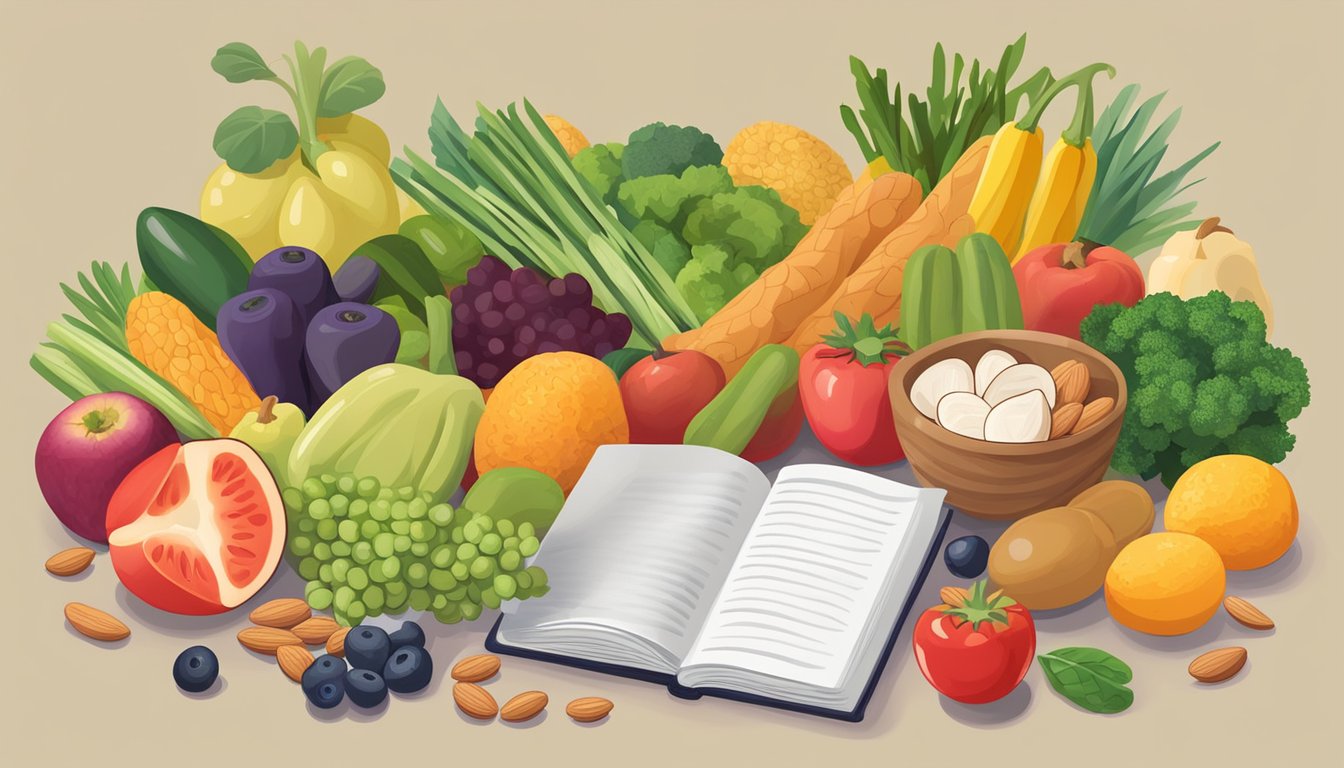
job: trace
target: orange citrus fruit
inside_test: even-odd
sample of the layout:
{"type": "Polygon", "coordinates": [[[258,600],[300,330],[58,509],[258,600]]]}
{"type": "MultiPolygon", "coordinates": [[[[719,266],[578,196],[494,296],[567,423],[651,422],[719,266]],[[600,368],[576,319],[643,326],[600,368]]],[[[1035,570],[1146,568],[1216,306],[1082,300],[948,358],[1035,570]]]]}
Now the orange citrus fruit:
{"type": "Polygon", "coordinates": [[[1247,570],[1265,566],[1282,556],[1292,544],[1298,529],[1298,509],[1293,491],[1286,477],[1272,465],[1254,457],[1242,455],[1221,455],[1199,462],[1186,471],[1173,487],[1164,509],[1164,527],[1168,530],[1193,534],[1205,540],[1216,549],[1228,569],[1247,570]]]}
{"type": "Polygon", "coordinates": [[[1207,622],[1217,610],[1224,595],[1227,577],[1222,561],[1213,547],[1198,537],[1183,533],[1160,532],[1142,536],[1124,547],[1111,563],[1105,578],[1105,596],[1108,609],[1115,621],[1131,629],[1155,635],[1177,635],[1193,631],[1207,622]]]}
{"type": "Polygon", "coordinates": [[[566,351],[535,355],[521,362],[500,380],[490,395],[474,437],[475,464],[480,476],[498,467],[528,467],[554,478],[566,493],[572,489],[599,445],[628,443],[628,424],[615,375],[602,361],[587,355],[566,351]]]}

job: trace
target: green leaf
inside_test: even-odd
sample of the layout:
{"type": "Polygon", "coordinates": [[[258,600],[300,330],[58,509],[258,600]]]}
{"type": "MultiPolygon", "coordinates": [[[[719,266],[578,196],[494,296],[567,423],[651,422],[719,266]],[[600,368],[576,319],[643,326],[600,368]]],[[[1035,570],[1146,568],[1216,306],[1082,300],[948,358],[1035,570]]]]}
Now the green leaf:
{"type": "Polygon", "coordinates": [[[275,73],[268,67],[258,52],[249,45],[233,41],[218,49],[211,61],[211,68],[231,83],[239,83],[256,80],[270,80],[276,77],[275,73]]]}
{"type": "Polygon", "coordinates": [[[361,57],[349,56],[332,63],[323,76],[318,99],[318,115],[322,117],[334,117],[344,115],[370,105],[378,100],[385,93],[385,85],[381,71],[361,57]]]}
{"type": "Polygon", "coordinates": [[[1119,713],[1133,704],[1133,691],[1124,685],[1132,680],[1132,669],[1121,660],[1102,650],[1084,647],[1067,647],[1037,656],[1043,672],[1054,689],[1075,704],[1089,711],[1104,714],[1119,713]]]}
{"type": "Polygon", "coordinates": [[[292,154],[298,142],[298,132],[288,116],[278,111],[264,109],[257,106],[247,106],[234,111],[221,122],[214,135],[213,146],[218,156],[226,162],[231,169],[244,173],[259,173],[275,162],[292,154]]]}

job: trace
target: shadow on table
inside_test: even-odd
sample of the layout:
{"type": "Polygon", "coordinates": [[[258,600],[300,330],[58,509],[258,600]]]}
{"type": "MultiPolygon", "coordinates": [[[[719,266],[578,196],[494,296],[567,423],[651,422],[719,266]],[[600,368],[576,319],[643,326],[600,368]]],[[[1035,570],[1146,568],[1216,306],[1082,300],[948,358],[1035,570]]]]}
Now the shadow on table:
{"type": "Polygon", "coordinates": [[[940,704],[945,713],[962,724],[977,728],[988,729],[1004,727],[1023,717],[1031,707],[1033,697],[1031,687],[1027,681],[1023,681],[1006,696],[996,701],[977,705],[958,702],[945,696],[939,696],[940,704]]]}

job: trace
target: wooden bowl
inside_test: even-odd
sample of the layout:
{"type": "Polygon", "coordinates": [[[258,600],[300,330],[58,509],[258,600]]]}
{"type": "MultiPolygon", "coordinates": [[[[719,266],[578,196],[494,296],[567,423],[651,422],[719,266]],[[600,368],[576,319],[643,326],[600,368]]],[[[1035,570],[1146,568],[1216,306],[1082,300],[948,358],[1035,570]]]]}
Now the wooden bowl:
{"type": "Polygon", "coordinates": [[[947,489],[946,503],[978,518],[1012,520],[1047,508],[1061,506],[1103,477],[1115,447],[1128,400],[1123,373],[1107,358],[1082,342],[1058,335],[1032,331],[996,330],[960,334],[919,349],[894,367],[889,383],[895,426],[914,474],[924,485],[947,489]],[[966,437],[947,430],[915,409],[909,394],[915,379],[932,364],[948,358],[961,358],[974,368],[981,355],[995,349],[1010,353],[1020,362],[1031,362],[1050,370],[1071,358],[1087,365],[1092,381],[1087,401],[1106,395],[1115,398],[1115,407],[1101,422],[1081,433],[1038,443],[996,443],[966,437]]]}

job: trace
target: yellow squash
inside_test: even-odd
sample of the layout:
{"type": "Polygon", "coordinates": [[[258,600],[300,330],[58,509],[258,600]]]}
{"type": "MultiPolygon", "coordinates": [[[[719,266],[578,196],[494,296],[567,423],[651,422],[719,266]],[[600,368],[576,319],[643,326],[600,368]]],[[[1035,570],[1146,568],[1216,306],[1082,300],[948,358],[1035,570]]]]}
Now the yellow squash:
{"type": "Polygon", "coordinates": [[[1169,292],[1187,300],[1216,290],[1224,292],[1234,301],[1252,301],[1260,307],[1266,323],[1266,337],[1271,336],[1273,325],[1273,311],[1269,296],[1262,283],[1253,249],[1221,223],[1217,216],[1204,221],[1198,229],[1179,232],[1167,240],[1156,260],[1150,265],[1147,282],[1147,294],[1169,292]]]}
{"type": "Polygon", "coordinates": [[[361,57],[345,57],[326,66],[326,49],[295,44],[294,56],[283,56],[293,80],[283,81],[250,45],[230,42],[219,50],[211,66],[229,82],[268,81],[282,87],[291,98],[298,128],[285,113],[246,106],[226,117],[215,134],[215,150],[225,161],[208,178],[201,195],[201,219],[230,233],[255,261],[280,246],[302,246],[316,251],[335,272],[353,250],[374,237],[395,232],[401,220],[401,207],[389,172],[390,150],[388,139],[377,125],[353,113],[379,98],[384,90],[381,73],[361,57]]]}
{"type": "MultiPolygon", "coordinates": [[[[1027,239],[1039,236],[1040,226],[1033,227],[1032,207],[1039,192],[1038,181],[1053,173],[1052,164],[1066,159],[1056,157],[1055,149],[1047,160],[1044,175],[1042,171],[1043,136],[1039,123],[1046,107],[1065,88],[1076,85],[1086,93],[1085,99],[1080,96],[1080,103],[1087,103],[1087,130],[1090,131],[1091,109],[1090,80],[1097,71],[1114,69],[1105,64],[1093,64],[1052,83],[1030,107],[1021,120],[1007,123],[995,134],[985,166],[977,185],[968,211],[975,223],[977,232],[991,235],[1002,247],[1006,254],[1020,253],[1027,239]]],[[[1092,163],[1095,169],[1095,152],[1092,163]]]]}

